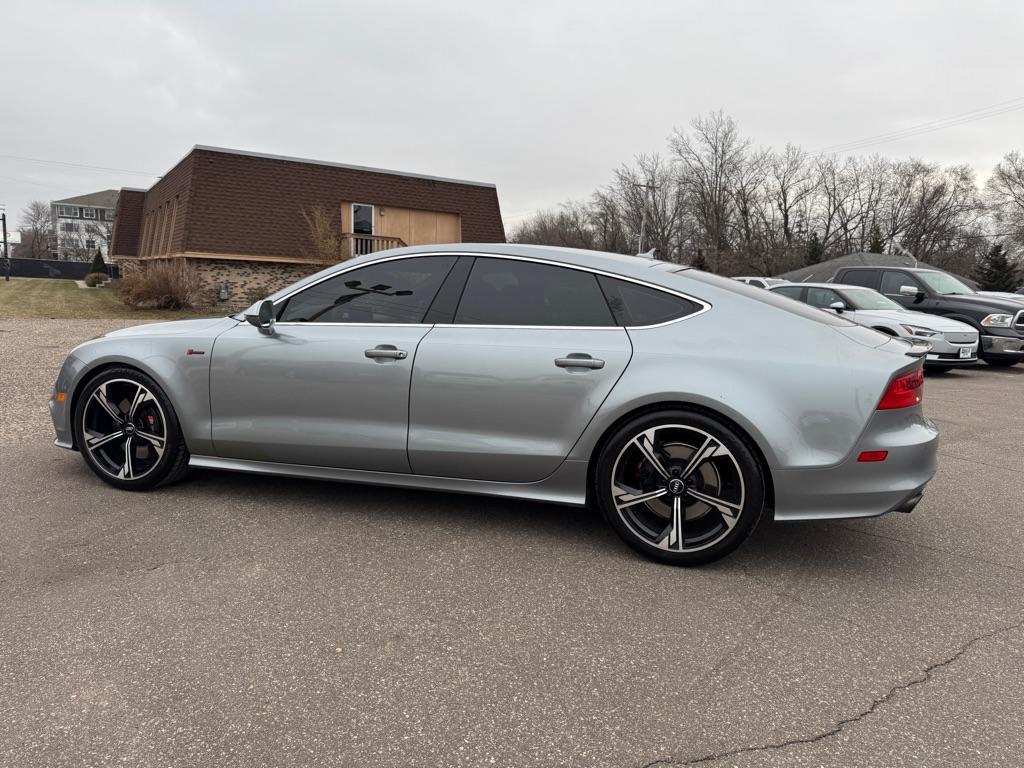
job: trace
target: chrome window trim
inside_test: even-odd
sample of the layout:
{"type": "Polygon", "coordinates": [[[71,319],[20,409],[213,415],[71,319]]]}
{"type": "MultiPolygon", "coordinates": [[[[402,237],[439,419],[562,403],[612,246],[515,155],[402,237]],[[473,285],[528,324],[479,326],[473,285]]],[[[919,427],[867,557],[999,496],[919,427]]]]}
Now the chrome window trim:
{"type": "Polygon", "coordinates": [[[709,302],[679,291],[638,279],[599,269],[528,256],[475,252],[426,251],[417,253],[399,254],[352,265],[332,272],[313,282],[296,289],[276,300],[275,304],[288,300],[293,296],[327,280],[357,269],[386,262],[414,258],[440,256],[464,256],[524,261],[581,271],[629,282],[688,300],[701,307],[695,312],[657,324],[640,326],[546,326],[524,325],[475,325],[448,323],[429,324],[417,323],[404,324],[384,323],[336,323],[276,322],[274,326],[311,326],[315,325],[332,326],[420,327],[448,327],[502,329],[573,330],[643,330],[659,328],[700,316],[713,308],[709,302]]]}

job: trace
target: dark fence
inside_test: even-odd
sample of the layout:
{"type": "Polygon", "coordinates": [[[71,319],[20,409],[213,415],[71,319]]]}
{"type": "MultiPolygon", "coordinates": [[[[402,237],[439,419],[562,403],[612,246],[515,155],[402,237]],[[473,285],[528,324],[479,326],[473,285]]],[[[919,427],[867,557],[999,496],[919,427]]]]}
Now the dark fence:
{"type": "MultiPolygon", "coordinates": [[[[84,262],[20,258],[15,257],[10,259],[11,264],[10,273],[12,277],[25,277],[82,280],[90,270],[91,262],[84,262]]],[[[118,277],[117,265],[107,264],[112,277],[118,277]]],[[[5,266],[1,257],[0,260],[0,273],[4,271],[5,266]]]]}

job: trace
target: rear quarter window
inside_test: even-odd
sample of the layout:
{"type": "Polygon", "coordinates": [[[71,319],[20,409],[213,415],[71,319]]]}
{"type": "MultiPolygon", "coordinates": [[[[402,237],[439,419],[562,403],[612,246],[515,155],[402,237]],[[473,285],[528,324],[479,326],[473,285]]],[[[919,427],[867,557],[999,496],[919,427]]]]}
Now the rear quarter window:
{"type": "Polygon", "coordinates": [[[701,310],[703,305],[680,296],[646,286],[605,276],[599,274],[598,281],[615,318],[617,324],[627,327],[639,327],[657,325],[691,315],[701,310]]]}

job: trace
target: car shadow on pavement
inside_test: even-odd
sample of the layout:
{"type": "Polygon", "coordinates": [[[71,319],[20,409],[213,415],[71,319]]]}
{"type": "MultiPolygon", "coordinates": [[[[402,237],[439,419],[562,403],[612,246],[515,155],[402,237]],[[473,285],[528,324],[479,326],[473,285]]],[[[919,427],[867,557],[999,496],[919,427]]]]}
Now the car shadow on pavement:
{"type": "MultiPolygon", "coordinates": [[[[405,532],[413,532],[417,527],[442,528],[453,536],[467,536],[467,545],[480,534],[514,537],[519,543],[589,549],[593,556],[649,562],[620,541],[597,510],[522,500],[312,480],[259,476],[202,470],[194,472],[183,482],[169,488],[165,492],[214,493],[219,499],[232,498],[254,505],[264,515],[331,519],[340,516],[361,516],[367,526],[394,525],[396,516],[405,532]]],[[[718,570],[745,569],[760,562],[769,562],[776,568],[791,565],[800,569],[823,567],[852,574],[877,568],[891,553],[884,540],[846,527],[842,521],[780,523],[764,517],[751,537],[731,556],[708,567],[718,570]]]]}

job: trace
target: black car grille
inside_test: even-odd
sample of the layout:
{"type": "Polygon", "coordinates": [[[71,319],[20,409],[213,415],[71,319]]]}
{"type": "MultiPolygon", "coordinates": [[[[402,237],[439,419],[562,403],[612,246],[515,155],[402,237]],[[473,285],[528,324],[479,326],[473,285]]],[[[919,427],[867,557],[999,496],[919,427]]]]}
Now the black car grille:
{"type": "Polygon", "coordinates": [[[1017,314],[1015,318],[1014,325],[1015,330],[1021,333],[1024,333],[1024,310],[1020,310],[1017,314]]]}

